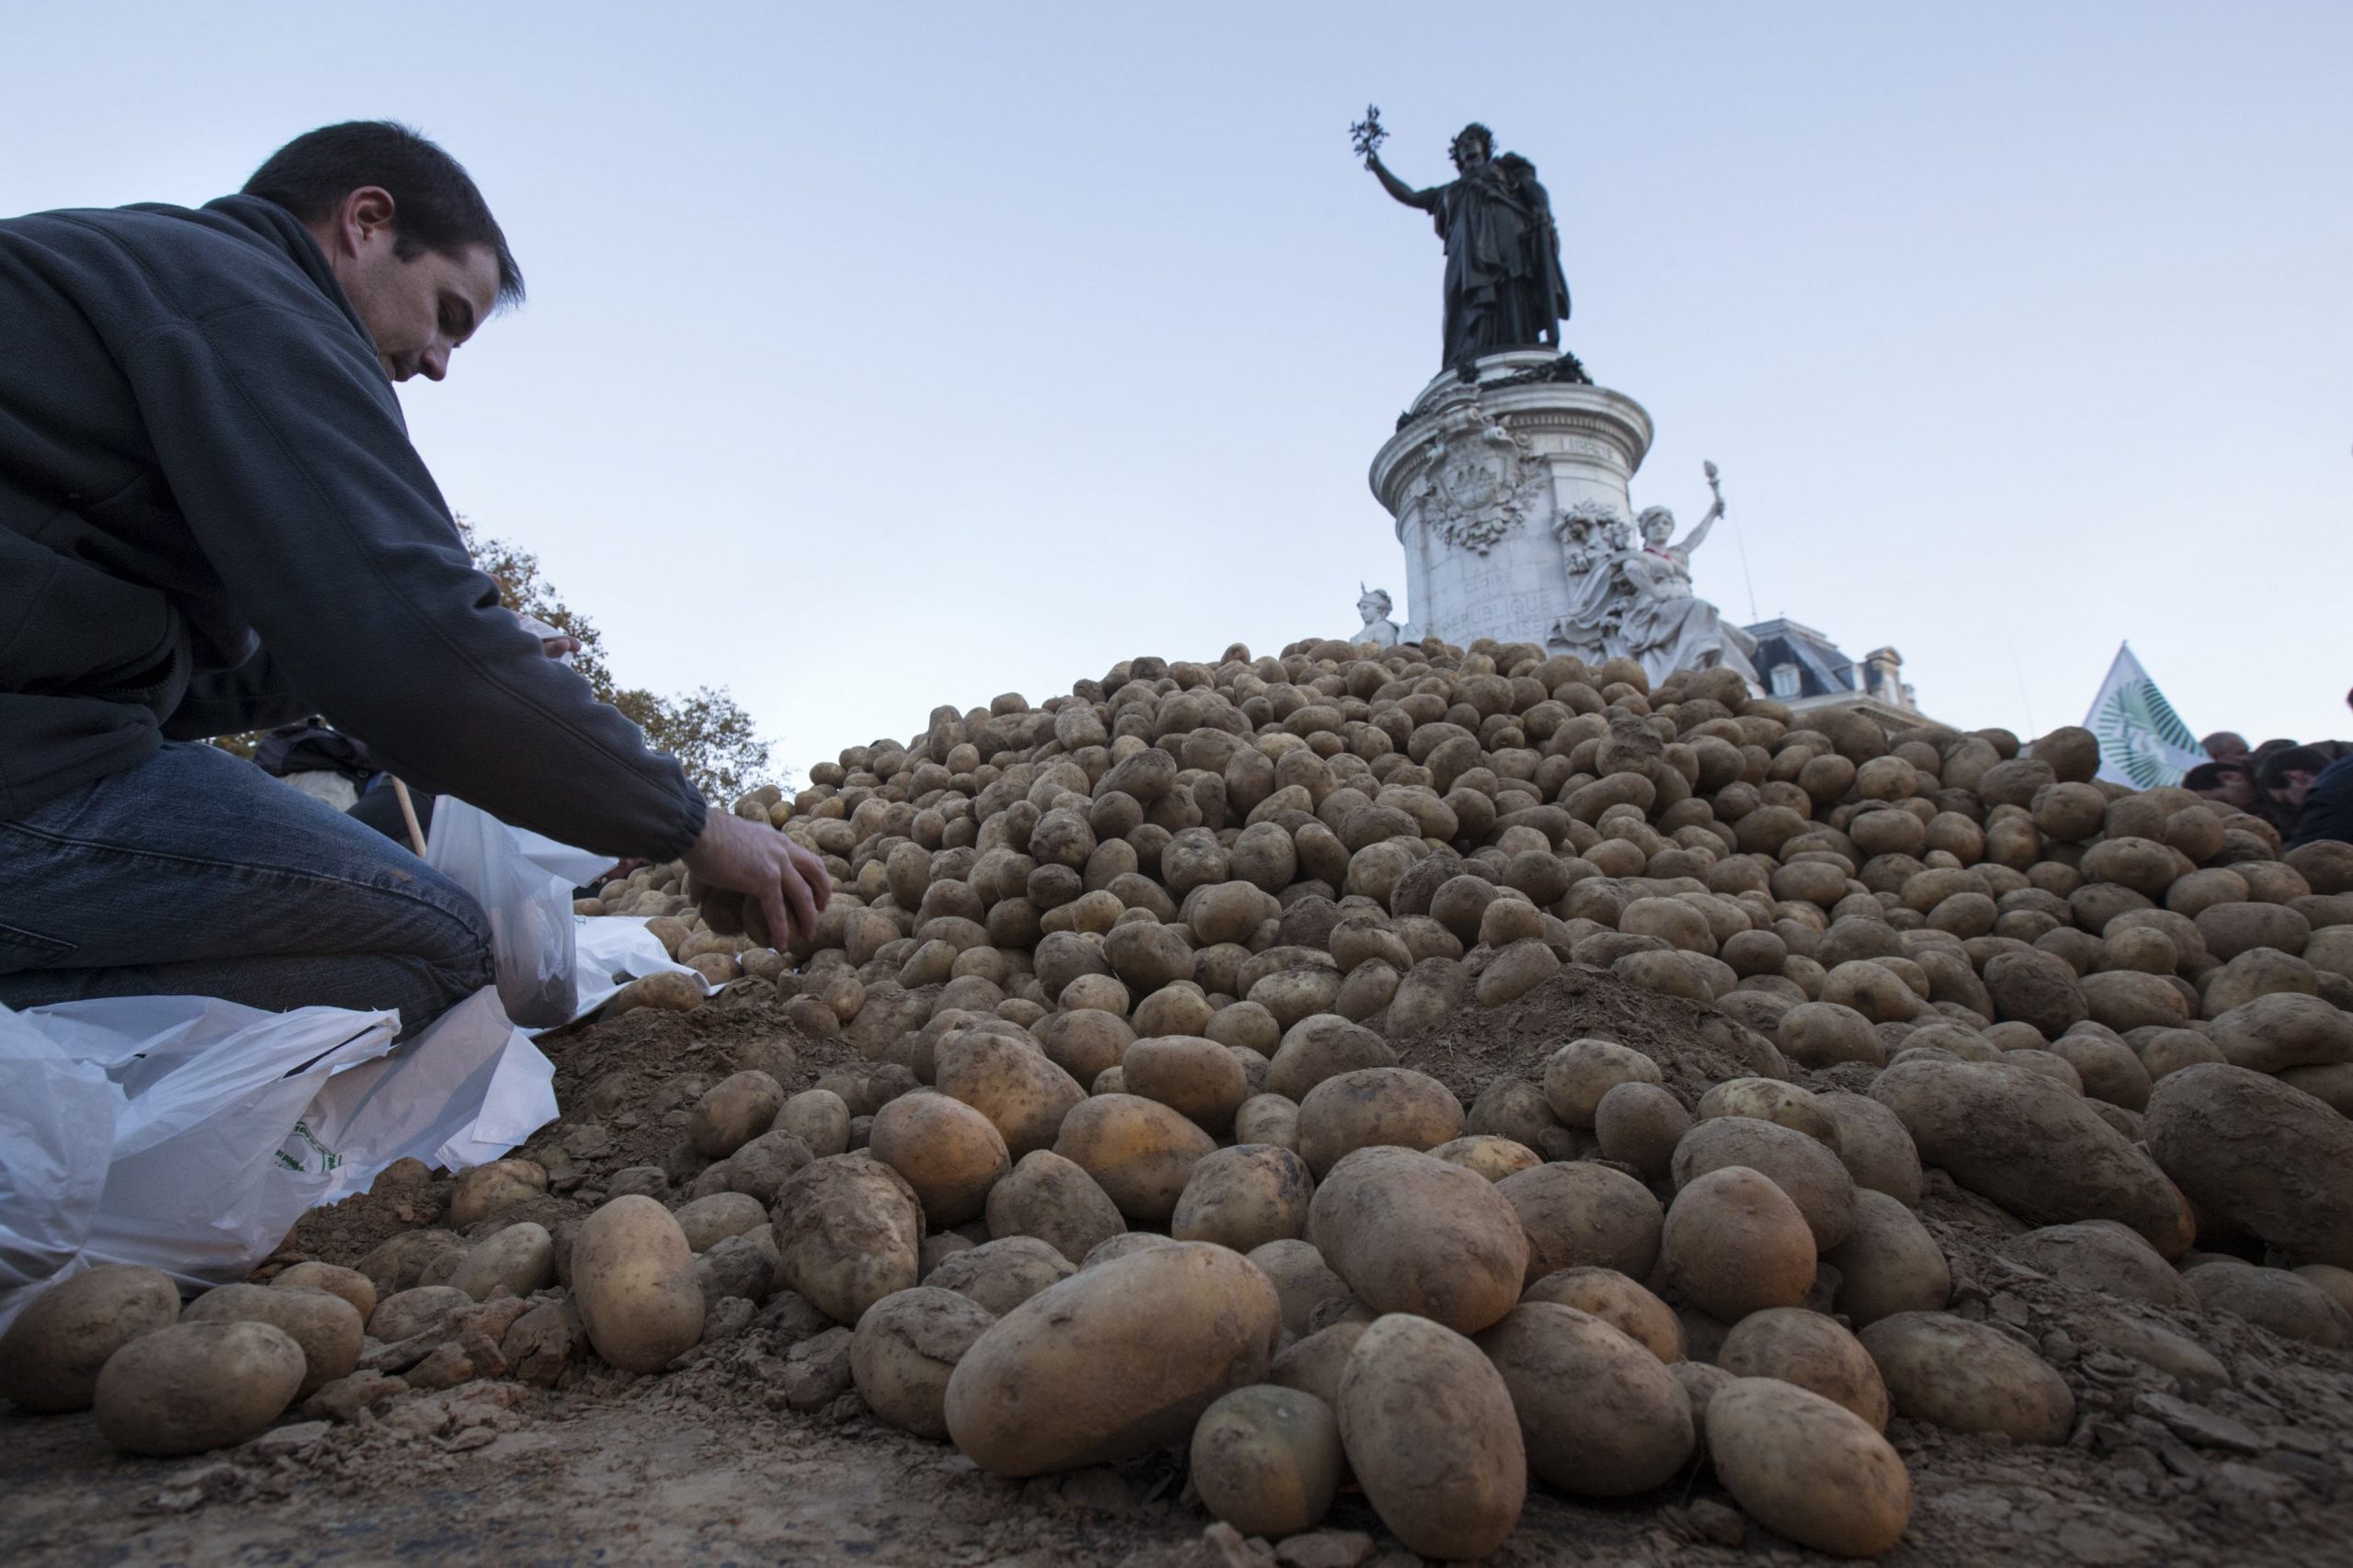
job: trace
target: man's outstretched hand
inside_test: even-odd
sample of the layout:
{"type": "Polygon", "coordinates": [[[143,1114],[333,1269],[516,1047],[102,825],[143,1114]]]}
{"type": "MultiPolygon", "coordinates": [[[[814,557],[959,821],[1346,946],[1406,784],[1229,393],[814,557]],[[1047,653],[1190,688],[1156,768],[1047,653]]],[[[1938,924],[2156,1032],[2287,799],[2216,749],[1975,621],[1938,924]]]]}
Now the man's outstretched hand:
{"type": "Polygon", "coordinates": [[[765,824],[713,810],[707,817],[704,831],[685,857],[688,894],[700,904],[706,924],[721,935],[748,934],[779,949],[809,934],[830,900],[831,881],[821,858],[765,824]]]}

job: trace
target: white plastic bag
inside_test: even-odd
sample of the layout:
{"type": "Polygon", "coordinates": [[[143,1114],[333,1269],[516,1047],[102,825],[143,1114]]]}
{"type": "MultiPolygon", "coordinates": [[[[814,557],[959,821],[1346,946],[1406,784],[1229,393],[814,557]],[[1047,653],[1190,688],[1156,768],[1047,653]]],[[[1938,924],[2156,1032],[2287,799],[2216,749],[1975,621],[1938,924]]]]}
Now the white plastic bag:
{"type": "Polygon", "coordinates": [[[278,1015],[204,996],[107,998],[13,1013],[0,1006],[0,1053],[8,1064],[10,1090],[0,1132],[0,1322],[11,1316],[32,1283],[100,1261],[151,1264],[189,1283],[235,1279],[264,1256],[331,1183],[280,1155],[307,1106],[334,1074],[390,1051],[399,1016],[317,1006],[278,1015]]]}
{"type": "Polygon", "coordinates": [[[506,1018],[495,991],[484,989],[391,1053],[335,1076],[320,1090],[286,1142],[283,1161],[326,1178],[316,1202],[332,1202],[366,1188],[381,1170],[401,1157],[414,1157],[435,1168],[461,1169],[498,1158],[557,1116],[552,1063],[506,1018]]]}
{"type": "Polygon", "coordinates": [[[436,801],[426,861],[473,896],[488,915],[498,993],[508,1017],[517,1023],[542,1027],[561,1024],[571,1019],[575,992],[574,924],[569,881],[555,877],[523,855],[512,830],[494,817],[452,796],[436,801]]]}
{"type": "Polygon", "coordinates": [[[708,979],[691,967],[676,961],[647,927],[649,917],[622,915],[576,916],[577,985],[573,1017],[584,1017],[607,1002],[631,981],[666,971],[688,975],[705,994],[711,989],[708,979]]]}
{"type": "Polygon", "coordinates": [[[0,1016],[0,1330],[40,1284],[98,1262],[146,1263],[192,1285],[234,1281],[267,1255],[308,1208],[365,1188],[383,1167],[404,1154],[455,1170],[497,1158],[556,1116],[551,1063],[505,1017],[494,991],[486,988],[393,1051],[398,1015],[313,1007],[278,1015],[203,996],[108,998],[0,1016]]]}

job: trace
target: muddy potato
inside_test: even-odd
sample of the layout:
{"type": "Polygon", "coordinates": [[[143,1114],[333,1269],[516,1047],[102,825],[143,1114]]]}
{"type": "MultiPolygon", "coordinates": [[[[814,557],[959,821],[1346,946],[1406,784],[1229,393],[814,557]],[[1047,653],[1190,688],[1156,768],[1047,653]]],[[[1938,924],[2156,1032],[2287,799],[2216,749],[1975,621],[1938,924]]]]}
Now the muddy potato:
{"type": "Polygon", "coordinates": [[[1565,1044],[1547,1060],[1543,1074],[1543,1095],[1553,1112],[1567,1126],[1592,1129],[1599,1102],[1610,1088],[1626,1082],[1662,1083],[1660,1069],[1649,1056],[1615,1041],[1583,1038],[1565,1044]]]}
{"type": "Polygon", "coordinates": [[[892,1293],[877,1302],[859,1319],[853,1335],[850,1356],[853,1384],[879,1420],[916,1436],[938,1441],[949,1437],[945,1415],[946,1388],[956,1364],[997,1318],[974,1300],[949,1290],[920,1286],[892,1293]]]}
{"type": "Polygon", "coordinates": [[[1835,1152],[1793,1128],[1748,1117],[1727,1117],[1699,1122],[1677,1146],[1671,1169],[1677,1189],[1706,1172],[1727,1167],[1745,1167],[1759,1171],[1783,1188],[1805,1216],[1819,1250],[1827,1250],[1844,1241],[1851,1229],[1855,1183],[1835,1152]]]}
{"type": "Polygon", "coordinates": [[[322,1289],[348,1301],[360,1315],[363,1325],[372,1313],[376,1300],[376,1289],[367,1277],[356,1270],[315,1261],[307,1261],[290,1266],[270,1278],[268,1283],[277,1289],[322,1289]]]}
{"type": "Polygon", "coordinates": [[[1150,1232],[1127,1232],[1108,1238],[1089,1251],[1078,1266],[1082,1271],[1144,1251],[1178,1244],[1171,1237],[1150,1232]]]}
{"type": "Polygon", "coordinates": [[[1314,1395],[1336,1410],[1340,1380],[1347,1358],[1369,1324],[1353,1321],[1343,1321],[1297,1338],[1275,1357],[1268,1372],[1268,1381],[1314,1395]]]}
{"type": "Polygon", "coordinates": [[[128,1453],[161,1457],[196,1453],[244,1441],[265,1429],[285,1410],[305,1381],[308,1369],[302,1348],[291,1335],[267,1322],[179,1322],[134,1337],[110,1357],[97,1376],[92,1404],[98,1432],[109,1444],[128,1453]]]}
{"type": "Polygon", "coordinates": [[[1308,1093],[1324,1080],[1351,1071],[1396,1065],[1398,1056],[1382,1037],[1369,1028],[1335,1015],[1317,1015],[1293,1023],[1285,1031],[1268,1068],[1266,1090],[1301,1104],[1308,1093]]]}
{"type": "Polygon", "coordinates": [[[1869,1019],[1851,1007],[1829,1001],[1812,1001],[1794,1006],[1783,1015],[1776,1035],[1776,1043],[1788,1061],[1802,1067],[1824,1068],[1857,1061],[1876,1067],[1886,1062],[1886,1050],[1869,1019]]]}
{"type": "Polygon", "coordinates": [[[916,1194],[928,1225],[956,1225],[982,1214],[989,1189],[1011,1168],[1006,1141],[984,1113],[963,1102],[936,1091],[919,1091],[893,1099],[877,1111],[868,1143],[872,1156],[902,1176],[916,1194]]]}
{"type": "Polygon", "coordinates": [[[1695,1433],[1695,1446],[1702,1454],[1707,1451],[1706,1412],[1713,1394],[1734,1381],[1732,1375],[1712,1363],[1685,1359],[1673,1362],[1667,1369],[1684,1392],[1691,1409],[1695,1433]]]}
{"type": "Polygon", "coordinates": [[[1247,1254],[1250,1261],[1263,1271],[1278,1290],[1283,1328],[1294,1335],[1309,1335],[1313,1318],[1330,1301],[1353,1301],[1355,1296],[1347,1282],[1329,1267],[1319,1250],[1306,1240],[1282,1239],[1263,1244],[1247,1254]]]}
{"type": "Polygon", "coordinates": [[[1858,1188],[1882,1192],[1911,1208],[1918,1204],[1924,1175],[1918,1153],[1900,1119],[1884,1106],[1864,1095],[1835,1091],[1817,1096],[1817,1102],[1835,1120],[1838,1129],[1837,1153],[1858,1188]]]}
{"type": "Polygon", "coordinates": [[[1279,1047],[1283,1033],[1271,1014],[1255,1003],[1238,1002],[1215,1009],[1202,1033],[1222,1044],[1250,1050],[1270,1058],[1279,1047]]]}
{"type": "Polygon", "coordinates": [[[1229,1389],[1263,1381],[1281,1326],[1273,1284],[1242,1256],[1214,1245],[1171,1242],[1097,1265],[1040,1293],[999,1319],[967,1349],[949,1381],[944,1415],[957,1448],[992,1473],[1020,1477],[1120,1461],[1185,1439],[1207,1407],[1229,1389]]]}
{"type": "Polygon", "coordinates": [[[1734,1322],[1753,1310],[1800,1304],[1813,1286],[1817,1264],[1813,1234],[1798,1205],[1769,1177],[1748,1167],[1726,1166],[1698,1176],[1679,1188],[1666,1212],[1660,1241],[1660,1261],[1670,1299],[1681,1299],[1723,1323],[1734,1322]]]}
{"type": "Polygon", "coordinates": [[[1307,1165],[1299,1154],[1277,1146],[1239,1144],[1206,1155],[1195,1165],[1172,1215],[1169,1233],[1176,1240],[1216,1243],[1246,1254],[1270,1241],[1298,1238],[1304,1232],[1313,1183],[1307,1165]]]}
{"type": "Polygon", "coordinates": [[[841,1096],[826,1089],[812,1089],[790,1096],[775,1119],[774,1130],[789,1132],[800,1138],[815,1159],[846,1153],[848,1145],[850,1109],[841,1096]]]}
{"type": "Polygon", "coordinates": [[[643,1007],[676,1012],[691,1012],[701,1006],[706,996],[706,982],[702,977],[668,971],[629,982],[606,1005],[601,1017],[608,1019],[643,1007]]]}
{"type": "Polygon", "coordinates": [[[626,1196],[610,1200],[586,1218],[572,1250],[570,1267],[573,1293],[592,1346],[607,1363],[628,1371],[655,1372],[699,1343],[704,1317],[702,1296],[688,1239],[675,1218],[652,1199],[626,1196]]]}
{"type": "Polygon", "coordinates": [[[1593,1162],[1551,1162],[1506,1178],[1495,1187],[1519,1220],[1528,1243],[1523,1287],[1561,1269],[1581,1267],[1611,1268],[1633,1278],[1647,1277],[1657,1257],[1663,1218],[1660,1203],[1641,1182],[1614,1168],[1593,1162]]]}
{"type": "Polygon", "coordinates": [[[937,1268],[950,1256],[958,1253],[970,1250],[977,1244],[972,1238],[958,1232],[949,1231],[926,1236],[917,1249],[917,1273],[919,1281],[927,1283],[937,1268]]]}
{"type": "Polygon", "coordinates": [[[1631,1165],[1647,1180],[1663,1179],[1670,1168],[1674,1149],[1690,1127],[1690,1116],[1679,1100],[1661,1085],[1633,1081],[1619,1084],[1605,1093],[1596,1110],[1594,1127],[1602,1158],[1631,1165]]]}
{"type": "MultiPolygon", "coordinates": [[[[551,1284],[554,1278],[554,1246],[550,1232],[537,1223],[525,1221],[505,1227],[472,1248],[450,1278],[450,1285],[480,1301],[502,1288],[514,1296],[526,1297],[551,1284]]],[[[765,1211],[760,1210],[756,1219],[765,1221],[765,1211]]],[[[278,1324],[295,1333],[288,1324],[278,1324]]],[[[306,1355],[312,1347],[305,1342],[306,1355]]]]}
{"type": "Polygon", "coordinates": [[[1529,1147],[1542,1150],[1547,1132],[1560,1131],[1562,1124],[1538,1085],[1509,1075],[1500,1075],[1490,1081],[1474,1099],[1466,1119],[1466,1131],[1472,1134],[1491,1134],[1507,1138],[1529,1147]]]}
{"type": "Polygon", "coordinates": [[[783,1091],[774,1076],[757,1070],[735,1073],[714,1085],[702,1096],[688,1117],[688,1139],[697,1151],[711,1160],[724,1159],[773,1124],[784,1102],[783,1091]]]}
{"type": "Polygon", "coordinates": [[[1001,1316],[1046,1288],[1070,1276],[1075,1268],[1058,1249],[1033,1236],[1010,1236],[957,1251],[942,1259],[925,1275],[924,1284],[948,1290],[975,1301],[994,1316],[1001,1316]]]}
{"type": "Polygon", "coordinates": [[[1921,1058],[1889,1067],[1871,1083],[1870,1096],[1893,1110],[1910,1134],[1924,1164],[1940,1166],[1960,1184],[2033,1225],[2103,1218],[2120,1221],[2139,1232],[2166,1257],[2177,1257],[2192,1238],[2188,1202],[2150,1155],[2109,1125],[2085,1100],[2051,1078],[2007,1064],[1943,1062],[1921,1058]]]}
{"type": "Polygon", "coordinates": [[[1151,994],[1136,1006],[1131,1022],[1141,1037],[1203,1036],[1215,1014],[1199,986],[1191,981],[1180,981],[1151,994]]]}
{"type": "Polygon", "coordinates": [[[1545,1275],[1526,1289],[1522,1302],[1543,1301],[1577,1309],[1610,1324],[1650,1351],[1661,1363],[1674,1363],[1683,1357],[1683,1337],[1679,1319],[1665,1301],[1632,1278],[1617,1270],[1599,1267],[1573,1267],[1545,1275]]]}
{"type": "Polygon", "coordinates": [[[1600,1317],[1552,1301],[1525,1301],[1477,1336],[1476,1343],[1505,1380],[1520,1428],[1529,1470],[1571,1495],[1625,1496],[1661,1485],[1679,1471],[1694,1450],[1694,1433],[1688,1402],[1674,1378],[1652,1351],[1600,1317]]]}
{"type": "Polygon", "coordinates": [[[1492,1184],[1467,1170],[1409,1149],[1381,1146],[1358,1150],[1332,1167],[1311,1199],[1307,1237],[1328,1265],[1373,1312],[1418,1313],[1461,1332],[1473,1333],[1500,1318],[1516,1301],[1526,1278],[1529,1242],[1517,1210],[1504,1191],[1511,1184],[1492,1184]]]}
{"type": "Polygon", "coordinates": [[[293,1397],[299,1401],[355,1369],[362,1346],[365,1327],[356,1310],[344,1299],[315,1289],[277,1290],[261,1285],[233,1284],[215,1288],[192,1301],[179,1317],[183,1323],[264,1323],[278,1328],[294,1339],[305,1357],[305,1374],[293,1397]]]}
{"type": "Polygon", "coordinates": [[[1717,1355],[1717,1364],[1736,1376],[1775,1378],[1809,1389],[1841,1405],[1870,1424],[1874,1431],[1883,1432],[1889,1416],[1889,1398],[1874,1362],[1856,1336],[1828,1316],[1802,1308],[1778,1308],[1753,1312],[1733,1326],[1717,1355]]]}
{"type": "Polygon", "coordinates": [[[1296,1151],[1298,1141],[1298,1106],[1281,1095],[1267,1093],[1255,1095],[1237,1110],[1233,1132],[1236,1142],[1269,1144],[1296,1151]]]}
{"type": "Polygon", "coordinates": [[[999,1034],[969,1030],[943,1042],[936,1056],[935,1085],[939,1091],[979,1110],[996,1128],[1012,1160],[1051,1146],[1065,1113],[1086,1097],[1086,1089],[1030,1041],[999,1034]]]}
{"type": "Polygon", "coordinates": [[[1196,1164],[1216,1149],[1215,1142],[1199,1126],[1170,1107],[1135,1095],[1113,1093],[1094,1095],[1066,1115],[1052,1151],[1086,1169],[1130,1223],[1160,1223],[1170,1218],[1196,1164]]]}
{"type": "Polygon", "coordinates": [[[454,1181],[445,1219],[448,1224],[460,1230],[473,1225],[505,1209],[545,1194],[548,1183],[545,1170],[532,1161],[509,1157],[461,1171],[454,1181]]]}
{"type": "Polygon", "coordinates": [[[463,1291],[444,1285],[416,1287],[392,1294],[381,1301],[367,1324],[368,1335],[390,1344],[440,1328],[451,1313],[474,1304],[463,1291]]]}
{"type": "Polygon", "coordinates": [[[673,1217],[692,1252],[700,1254],[729,1236],[745,1233],[767,1221],[767,1207],[746,1194],[725,1189],[686,1203],[674,1211],[673,1217]]]}
{"type": "Polygon", "coordinates": [[[1875,1557],[1897,1544],[1908,1522],[1911,1493],[1908,1472],[1893,1448],[1867,1422],[1835,1402],[1802,1387],[1771,1378],[1741,1377],[1711,1392],[1705,1415],[1707,1447],[1718,1476],[1745,1511],[1779,1535],[1813,1550],[1845,1557],[1875,1557]]]}
{"type": "Polygon", "coordinates": [[[181,1311],[177,1286],[160,1269],[137,1265],[101,1264],[41,1289],[0,1337],[0,1396],[26,1414],[53,1414],[89,1407],[101,1369],[111,1356],[134,1339],[176,1323],[181,1311]]]}
{"type": "Polygon", "coordinates": [[[2034,1352],[1993,1327],[1939,1312],[1905,1312],[1884,1318],[1863,1328],[1859,1338],[1878,1368],[1895,1413],[1962,1432],[2003,1432],[2018,1443],[2056,1444],[2065,1440],[2074,1425],[2075,1401],[2063,1379],[2034,1352]]]}
{"type": "MultiPolygon", "coordinates": [[[[772,1128],[740,1148],[724,1162],[729,1190],[750,1198],[765,1209],[785,1179],[816,1157],[813,1151],[794,1132],[772,1128]]],[[[843,1123],[846,1138],[847,1118],[843,1123]]]]}
{"type": "Polygon", "coordinates": [[[1346,1470],[1336,1416],[1323,1398],[1289,1387],[1266,1382],[1234,1390],[1210,1405],[1194,1430],[1189,1448],[1189,1478],[1209,1511],[1244,1535],[1278,1539],[1314,1528],[1329,1510],[1346,1470]]]}
{"type": "Polygon", "coordinates": [[[1698,1107],[1699,1119],[1708,1120],[1724,1117],[1744,1117],[1773,1122],[1806,1134],[1836,1153],[1841,1146],[1837,1121],[1811,1091],[1779,1080],[1750,1077],[1726,1080],[1711,1086],[1702,1096],[1698,1107]]]}
{"type": "Polygon", "coordinates": [[[1378,1319],[1360,1335],[1342,1371],[1337,1412],[1347,1460],[1379,1517],[1407,1548],[1429,1559],[1478,1560],[1499,1549],[1517,1524],[1526,1499],[1528,1456],[1508,1384],[1473,1342],[1442,1324],[1415,1314],[1391,1313],[1378,1319]]]}
{"type": "Polygon", "coordinates": [[[786,1180],[772,1207],[774,1233],[780,1257],[782,1281],[839,1324],[853,1324],[874,1301],[918,1283],[918,1248],[924,1231],[922,1211],[915,1191],[894,1169],[861,1153],[818,1159],[786,1180]]]}
{"type": "Polygon", "coordinates": [[[1123,1015],[1098,1008],[1080,1008],[1053,1014],[1041,1020],[1034,1032],[1048,1058],[1081,1085],[1089,1085],[1104,1071],[1120,1063],[1126,1049],[1137,1037],[1123,1015]]]}
{"type": "Polygon", "coordinates": [[[1469,1168],[1494,1183],[1543,1163],[1541,1154],[1514,1141],[1494,1135],[1473,1134],[1455,1139],[1427,1151],[1435,1157],[1469,1168]]]}
{"type": "Polygon", "coordinates": [[[1319,1179],[1346,1155],[1364,1147],[1393,1145],[1424,1152],[1461,1135],[1465,1112],[1449,1089],[1427,1075],[1401,1067],[1377,1067],[1347,1072],[1319,1082],[1300,1104],[1298,1122],[1299,1153],[1319,1179]]]}
{"type": "Polygon", "coordinates": [[[1122,1058],[1124,1092],[1168,1106],[1215,1136],[1230,1132],[1237,1108],[1251,1096],[1245,1069],[1229,1049],[1202,1036],[1142,1037],[1129,1046],[1122,1058]]]}
{"type": "Polygon", "coordinates": [[[2182,1278],[2195,1294],[2203,1311],[2233,1313],[2283,1337],[2300,1339],[2334,1350],[2344,1343],[2348,1324],[2326,1291],[2294,1271],[2256,1267],[2233,1258],[2202,1263],[2183,1271],[2182,1278]]]}
{"type": "Polygon", "coordinates": [[[984,1211],[988,1231],[994,1240],[1023,1234],[1043,1241],[1074,1263],[1085,1258],[1097,1244],[1126,1231],[1125,1221],[1108,1196],[1082,1167],[1048,1149],[1026,1153],[990,1191],[984,1211]]]}
{"type": "Polygon", "coordinates": [[[2004,1241],[1997,1249],[2001,1256],[2067,1283],[2123,1298],[2188,1311],[2197,1311],[2199,1297],[2179,1274],[2135,1233],[2112,1221],[2097,1221],[2037,1229],[2004,1241]]]}
{"type": "Polygon", "coordinates": [[[1952,1292],[1949,1266],[1940,1248],[1908,1206],[1883,1192],[1863,1187],[1857,1192],[1848,1239],[1822,1256],[1839,1274],[1834,1304],[1859,1327],[1900,1312],[1940,1311],[1952,1292]]]}

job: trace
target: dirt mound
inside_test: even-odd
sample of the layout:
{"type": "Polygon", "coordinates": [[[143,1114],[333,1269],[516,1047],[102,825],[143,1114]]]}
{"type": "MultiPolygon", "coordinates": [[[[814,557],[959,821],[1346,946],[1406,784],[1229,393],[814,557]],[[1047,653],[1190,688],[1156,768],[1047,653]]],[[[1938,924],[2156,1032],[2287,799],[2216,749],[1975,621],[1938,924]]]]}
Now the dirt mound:
{"type": "Polygon", "coordinates": [[[1404,1065],[1436,1077],[1467,1103],[1500,1075],[1538,1081],[1545,1060],[1572,1039],[1599,1038],[1631,1046],[1659,1064],[1665,1085],[1689,1107],[1712,1085],[1736,1077],[1785,1075],[1779,1053],[1766,1040],[1711,1006],[1653,992],[1594,967],[1571,964],[1523,996],[1493,1008],[1466,1007],[1427,1026],[1388,1033],[1404,1065]]]}

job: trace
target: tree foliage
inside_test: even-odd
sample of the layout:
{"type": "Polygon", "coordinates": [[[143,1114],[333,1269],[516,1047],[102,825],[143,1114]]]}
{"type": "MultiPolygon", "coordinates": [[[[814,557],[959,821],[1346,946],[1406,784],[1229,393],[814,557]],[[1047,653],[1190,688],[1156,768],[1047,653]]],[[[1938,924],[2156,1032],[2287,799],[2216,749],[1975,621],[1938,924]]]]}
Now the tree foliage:
{"type": "Polygon", "coordinates": [[[481,536],[461,515],[458,521],[476,565],[497,583],[506,607],[555,626],[582,644],[572,662],[601,700],[612,705],[641,728],[653,748],[674,755],[706,798],[722,807],[762,784],[787,782],[770,770],[772,743],[760,739],[755,721],[724,687],[704,687],[687,696],[665,698],[644,688],[619,687],[610,672],[600,631],[588,618],[567,606],[542,574],[538,556],[506,540],[481,536]]]}

